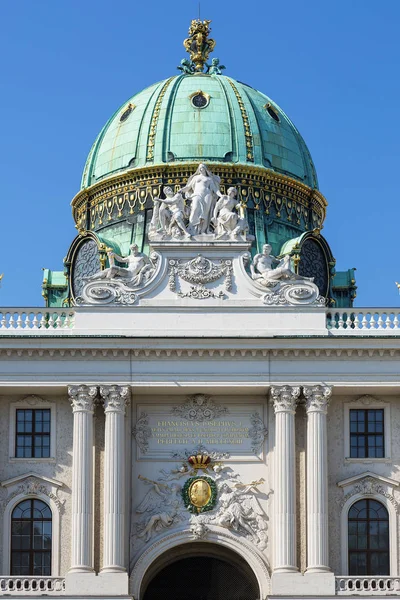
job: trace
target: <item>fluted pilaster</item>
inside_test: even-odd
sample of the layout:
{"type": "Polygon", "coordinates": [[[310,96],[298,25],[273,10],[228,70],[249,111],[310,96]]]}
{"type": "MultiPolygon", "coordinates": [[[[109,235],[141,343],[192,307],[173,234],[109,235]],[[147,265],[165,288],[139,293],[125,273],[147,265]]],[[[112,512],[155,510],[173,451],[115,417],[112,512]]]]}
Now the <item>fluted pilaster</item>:
{"type": "Polygon", "coordinates": [[[73,455],[72,478],[72,500],[71,533],[72,544],[70,572],[93,572],[93,418],[97,386],[80,385],[80,386],[68,386],[68,392],[72,407],[74,420],[73,425],[73,455]]]}
{"type": "Polygon", "coordinates": [[[275,413],[275,437],[274,460],[274,520],[275,524],[274,539],[274,572],[294,572],[298,570],[296,562],[296,491],[295,468],[295,417],[296,403],[300,393],[300,388],[286,385],[271,387],[271,399],[275,413]]]}
{"type": "Polygon", "coordinates": [[[327,412],[332,390],[330,386],[317,385],[302,388],[306,401],[307,423],[307,572],[312,573],[325,572],[329,571],[328,520],[328,476],[327,453],[327,412]]]}
{"type": "Polygon", "coordinates": [[[129,388],[125,386],[111,385],[100,387],[100,394],[104,402],[105,416],[105,446],[104,469],[104,540],[103,565],[102,572],[125,572],[124,548],[125,544],[125,505],[126,501],[125,472],[126,459],[125,420],[126,408],[129,402],[129,388]]]}

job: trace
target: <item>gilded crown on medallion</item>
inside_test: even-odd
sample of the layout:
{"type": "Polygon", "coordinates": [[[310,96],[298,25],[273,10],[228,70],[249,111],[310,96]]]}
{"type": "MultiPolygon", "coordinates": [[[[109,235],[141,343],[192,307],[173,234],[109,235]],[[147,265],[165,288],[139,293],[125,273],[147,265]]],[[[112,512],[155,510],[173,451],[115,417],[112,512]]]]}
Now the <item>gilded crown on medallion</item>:
{"type": "Polygon", "coordinates": [[[188,459],[189,464],[196,470],[201,470],[199,469],[205,470],[207,469],[211,461],[211,457],[206,454],[201,453],[196,455],[191,455],[188,459]]]}

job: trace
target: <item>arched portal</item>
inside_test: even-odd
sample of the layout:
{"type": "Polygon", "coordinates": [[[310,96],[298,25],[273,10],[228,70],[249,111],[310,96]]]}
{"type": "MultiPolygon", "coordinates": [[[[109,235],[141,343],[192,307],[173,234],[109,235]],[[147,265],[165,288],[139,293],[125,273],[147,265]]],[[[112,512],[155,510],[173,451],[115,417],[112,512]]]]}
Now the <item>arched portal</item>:
{"type": "Polygon", "coordinates": [[[239,554],[223,546],[208,543],[196,542],[176,547],[158,557],[147,571],[142,583],[140,596],[141,600],[199,600],[256,600],[260,599],[260,592],[256,577],[249,565],[239,554]]]}

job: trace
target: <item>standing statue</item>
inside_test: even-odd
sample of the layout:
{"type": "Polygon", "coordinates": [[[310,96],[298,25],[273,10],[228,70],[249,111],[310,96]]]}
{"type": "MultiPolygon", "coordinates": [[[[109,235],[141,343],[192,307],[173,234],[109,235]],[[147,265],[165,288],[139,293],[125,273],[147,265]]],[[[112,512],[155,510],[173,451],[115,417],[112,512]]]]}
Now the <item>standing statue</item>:
{"type": "Polygon", "coordinates": [[[302,277],[296,274],[290,267],[290,255],[286,255],[283,259],[279,260],[271,254],[272,248],[270,244],[265,244],[263,247],[263,252],[255,255],[250,266],[250,270],[252,279],[258,281],[263,285],[268,285],[269,282],[275,282],[287,280],[298,281],[313,281],[313,278],[302,277]],[[277,264],[276,268],[274,268],[273,264],[277,264]]]}
{"type": "Polygon", "coordinates": [[[156,482],[139,475],[139,479],[152,486],[150,490],[140,504],[136,509],[136,513],[148,513],[151,515],[146,522],[139,525],[137,536],[144,539],[145,542],[149,541],[153,534],[157,533],[173,524],[175,520],[179,520],[178,514],[182,509],[181,491],[180,486],[175,484],[169,485],[156,482]]]}
{"type": "Polygon", "coordinates": [[[216,230],[216,237],[220,238],[226,235],[234,239],[238,237],[240,233],[245,233],[248,229],[248,224],[244,214],[244,208],[240,203],[238,204],[236,199],[237,193],[237,189],[234,187],[230,187],[227,192],[227,195],[221,195],[214,209],[214,213],[212,221],[216,230]],[[239,213],[233,211],[236,209],[239,213]]]}
{"type": "Polygon", "coordinates": [[[125,284],[131,287],[139,286],[145,278],[146,281],[154,272],[154,266],[148,257],[139,251],[136,244],[130,245],[130,254],[124,258],[111,250],[107,251],[110,267],[98,272],[91,276],[86,278],[86,282],[101,280],[121,280],[125,284]],[[127,264],[127,267],[119,267],[115,265],[115,259],[119,262],[127,264]]]}
{"type": "Polygon", "coordinates": [[[182,233],[186,239],[190,239],[190,235],[187,230],[184,219],[187,215],[183,197],[180,191],[175,194],[170,186],[166,186],[163,188],[166,198],[164,199],[154,198],[154,207],[149,234],[150,239],[154,238],[157,234],[166,235],[170,235],[174,237],[179,237],[182,233]]]}
{"type": "Polygon", "coordinates": [[[204,164],[200,164],[196,171],[188,180],[187,184],[180,191],[186,195],[186,198],[191,200],[191,205],[188,230],[190,235],[210,233],[210,224],[216,200],[221,194],[219,190],[220,178],[212,173],[204,164]]]}

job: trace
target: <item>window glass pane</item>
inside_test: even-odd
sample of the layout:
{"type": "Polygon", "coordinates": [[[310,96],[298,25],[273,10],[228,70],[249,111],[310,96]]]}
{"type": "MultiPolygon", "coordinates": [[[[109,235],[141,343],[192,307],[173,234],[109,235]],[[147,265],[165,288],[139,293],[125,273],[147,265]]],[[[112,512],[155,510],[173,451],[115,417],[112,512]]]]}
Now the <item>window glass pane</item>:
{"type": "Polygon", "coordinates": [[[51,575],[51,549],[52,543],[51,510],[47,504],[39,500],[30,499],[22,502],[15,508],[12,514],[11,531],[12,531],[11,542],[11,575],[37,575],[35,576],[51,575]],[[17,520],[15,514],[19,517],[17,520]]]}

